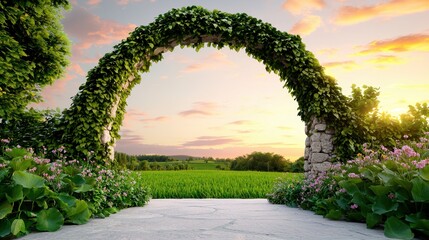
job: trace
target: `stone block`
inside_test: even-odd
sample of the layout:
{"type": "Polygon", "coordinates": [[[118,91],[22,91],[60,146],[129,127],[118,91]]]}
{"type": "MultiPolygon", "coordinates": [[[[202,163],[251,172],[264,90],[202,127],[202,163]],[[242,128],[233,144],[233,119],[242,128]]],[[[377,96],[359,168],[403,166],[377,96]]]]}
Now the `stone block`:
{"type": "Polygon", "coordinates": [[[325,153],[312,153],[311,156],[311,163],[322,163],[327,161],[328,159],[329,161],[329,155],[325,153]]]}
{"type": "Polygon", "coordinates": [[[311,141],[314,142],[321,142],[321,133],[316,133],[318,132],[314,133],[311,135],[311,141]]]}
{"type": "Polygon", "coordinates": [[[321,142],[325,142],[329,141],[332,142],[333,135],[324,133],[321,133],[321,137],[319,138],[321,138],[321,142]]]}
{"type": "Polygon", "coordinates": [[[305,161],[306,160],[310,158],[310,154],[311,150],[310,147],[306,147],[305,149],[304,156],[305,161]]]}
{"type": "Polygon", "coordinates": [[[316,163],[311,165],[312,169],[312,171],[317,172],[325,172],[329,170],[331,168],[332,164],[333,163],[328,162],[325,162],[321,163],[316,163]]]}
{"type": "Polygon", "coordinates": [[[311,169],[311,164],[307,161],[305,161],[304,164],[304,171],[310,171],[311,169]]]}
{"type": "Polygon", "coordinates": [[[320,153],[322,149],[322,143],[320,142],[313,142],[311,145],[311,152],[314,153],[320,153]]]}
{"type": "Polygon", "coordinates": [[[334,146],[331,141],[326,141],[321,143],[321,148],[322,152],[327,153],[332,153],[332,152],[334,148],[334,146]]]}
{"type": "Polygon", "coordinates": [[[327,126],[326,124],[319,123],[315,125],[315,130],[318,132],[322,132],[326,130],[327,126]]]}
{"type": "Polygon", "coordinates": [[[310,147],[311,145],[311,141],[310,137],[307,137],[305,141],[305,145],[306,147],[310,147]]]}

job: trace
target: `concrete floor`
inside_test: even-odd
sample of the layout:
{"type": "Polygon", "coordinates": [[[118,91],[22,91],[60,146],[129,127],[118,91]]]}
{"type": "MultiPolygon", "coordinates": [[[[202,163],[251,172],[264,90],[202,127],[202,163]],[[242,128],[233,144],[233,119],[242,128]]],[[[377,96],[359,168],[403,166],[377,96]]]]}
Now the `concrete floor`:
{"type": "Polygon", "coordinates": [[[125,209],[105,219],[94,219],[83,225],[70,225],[64,226],[59,231],[51,233],[32,233],[20,239],[27,240],[68,239],[66,240],[131,239],[170,240],[213,239],[225,240],[230,239],[238,240],[247,239],[252,240],[309,239],[313,240],[320,239],[332,240],[336,239],[347,240],[360,239],[364,240],[373,239],[386,239],[382,230],[375,230],[367,229],[365,224],[329,220],[317,215],[312,212],[280,205],[269,204],[266,199],[156,199],[150,201],[148,205],[144,207],[125,209]]]}

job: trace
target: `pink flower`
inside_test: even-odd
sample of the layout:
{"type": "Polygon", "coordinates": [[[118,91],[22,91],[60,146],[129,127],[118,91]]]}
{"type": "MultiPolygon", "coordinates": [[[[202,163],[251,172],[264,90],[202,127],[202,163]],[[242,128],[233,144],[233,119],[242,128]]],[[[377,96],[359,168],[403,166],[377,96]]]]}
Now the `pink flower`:
{"type": "Polygon", "coordinates": [[[359,178],[361,177],[357,174],[353,173],[349,173],[348,176],[350,178],[359,178]]]}
{"type": "Polygon", "coordinates": [[[404,135],[403,137],[404,139],[408,139],[410,137],[408,135],[404,135]]]}
{"type": "Polygon", "coordinates": [[[427,159],[423,160],[419,161],[419,162],[415,161],[411,162],[417,167],[415,168],[422,169],[429,163],[429,159],[427,159]]]}
{"type": "Polygon", "coordinates": [[[357,209],[359,206],[357,204],[353,204],[349,207],[352,209],[357,209]]]}
{"type": "Polygon", "coordinates": [[[402,147],[402,151],[409,157],[416,157],[420,156],[419,153],[415,152],[414,149],[413,149],[407,145],[405,145],[402,147]]]}
{"type": "Polygon", "coordinates": [[[393,199],[395,198],[395,194],[393,193],[389,193],[388,196],[388,198],[393,199]]]}

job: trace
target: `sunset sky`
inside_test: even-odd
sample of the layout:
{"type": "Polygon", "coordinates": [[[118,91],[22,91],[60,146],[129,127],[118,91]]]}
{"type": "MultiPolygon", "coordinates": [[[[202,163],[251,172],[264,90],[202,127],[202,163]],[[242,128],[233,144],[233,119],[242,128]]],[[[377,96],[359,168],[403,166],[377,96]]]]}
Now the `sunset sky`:
{"type": "MultiPolygon", "coordinates": [[[[216,9],[231,13],[244,13],[270,23],[279,30],[301,35],[307,49],[315,54],[329,75],[334,76],[345,95],[349,95],[352,83],[360,86],[369,85],[381,88],[380,108],[395,115],[405,112],[410,104],[429,101],[429,0],[257,0],[245,1],[231,0],[205,1],[149,0],[73,0],[72,9],[66,13],[63,20],[64,28],[72,42],[71,63],[64,77],[43,90],[44,101],[37,108],[68,108],[72,98],[78,91],[78,87],[85,82],[86,72],[96,65],[99,58],[108,52],[138,26],[149,24],[159,15],[172,9],[193,5],[199,5],[210,10],[216,9]]],[[[163,154],[170,155],[183,154],[197,156],[234,157],[256,151],[275,152],[293,160],[304,154],[304,124],[297,116],[297,104],[283,86],[277,75],[267,73],[263,64],[247,56],[243,50],[236,52],[227,48],[220,50],[208,47],[196,52],[192,48],[176,49],[172,52],[164,54],[164,60],[152,66],[150,73],[142,75],[142,82],[134,88],[128,100],[127,111],[121,132],[122,139],[117,142],[116,150],[132,154],[163,154]]]]}

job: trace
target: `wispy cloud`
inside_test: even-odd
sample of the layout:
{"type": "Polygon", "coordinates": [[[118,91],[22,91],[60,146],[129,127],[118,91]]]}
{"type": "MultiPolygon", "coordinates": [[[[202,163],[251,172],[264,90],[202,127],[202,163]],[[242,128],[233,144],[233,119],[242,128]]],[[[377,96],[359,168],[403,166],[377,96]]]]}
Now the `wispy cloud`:
{"type": "Polygon", "coordinates": [[[382,68],[385,66],[383,65],[401,64],[404,62],[403,59],[393,55],[379,55],[374,58],[367,60],[367,62],[373,64],[378,65],[378,67],[382,68]]]}
{"type": "Polygon", "coordinates": [[[88,5],[95,6],[93,5],[98,5],[103,1],[101,0],[88,0],[86,4],[88,5]]]}
{"type": "Polygon", "coordinates": [[[121,137],[120,141],[124,144],[128,144],[139,143],[143,142],[144,138],[143,137],[139,135],[134,133],[133,131],[126,129],[124,129],[122,128],[119,133],[119,134],[121,137]]]}
{"type": "Polygon", "coordinates": [[[429,51],[429,34],[409,34],[411,35],[402,36],[394,39],[386,40],[380,40],[374,41],[365,46],[362,46],[363,50],[358,53],[358,55],[363,55],[375,53],[394,52],[418,51],[429,51]]]}
{"type": "Polygon", "coordinates": [[[151,122],[159,122],[164,121],[168,119],[168,117],[164,116],[160,116],[159,117],[149,118],[145,118],[139,120],[142,122],[146,122],[144,123],[151,122]]]}
{"type": "Polygon", "coordinates": [[[205,115],[207,116],[212,115],[214,114],[216,109],[217,109],[217,105],[215,103],[207,102],[196,102],[194,103],[193,104],[193,108],[180,112],[179,113],[180,116],[186,117],[196,115],[205,115]]]}
{"type": "Polygon", "coordinates": [[[345,6],[339,9],[339,11],[334,20],[335,23],[341,25],[348,25],[366,21],[376,18],[383,17],[383,18],[390,17],[394,17],[414,13],[425,11],[429,10],[429,0],[389,0],[391,1],[384,2],[374,5],[370,5],[359,7],[349,6],[345,6]]]}
{"type": "MultiPolygon", "coordinates": [[[[118,0],[115,2],[119,5],[123,5],[121,6],[128,5],[130,3],[136,2],[140,2],[144,0],[118,0]]],[[[151,0],[150,2],[155,2],[155,0],[151,0]]]]}
{"type": "Polygon", "coordinates": [[[236,120],[238,121],[229,122],[228,125],[247,125],[252,123],[252,121],[246,120],[236,120]]]}
{"type": "Polygon", "coordinates": [[[205,58],[197,63],[193,63],[187,66],[182,72],[187,73],[202,71],[211,69],[215,69],[222,68],[222,67],[234,65],[234,62],[230,60],[226,54],[222,52],[218,51],[216,51],[205,58]]]}
{"type": "Polygon", "coordinates": [[[306,16],[297,23],[291,28],[290,33],[300,35],[308,35],[315,31],[321,24],[321,18],[318,16],[313,15],[310,15],[306,16]]]}
{"type": "Polygon", "coordinates": [[[425,89],[429,90],[429,84],[396,84],[398,85],[394,85],[394,87],[399,89],[416,90],[420,90],[425,89]]]}
{"type": "Polygon", "coordinates": [[[197,140],[190,141],[183,144],[182,145],[186,147],[193,147],[212,146],[216,146],[223,145],[231,143],[235,143],[240,142],[240,140],[228,137],[220,137],[206,136],[202,136],[198,138],[197,139],[197,140]]]}
{"type": "Polygon", "coordinates": [[[339,67],[347,70],[351,70],[359,66],[353,61],[337,61],[335,62],[327,62],[322,64],[323,67],[328,68],[339,68],[339,67]]]}
{"type": "Polygon", "coordinates": [[[318,51],[317,52],[322,55],[335,55],[337,54],[339,50],[335,48],[325,48],[327,49],[322,49],[318,51]]]}
{"type": "Polygon", "coordinates": [[[315,10],[320,10],[324,8],[326,3],[322,0],[304,0],[306,1],[300,0],[288,0],[283,3],[282,8],[296,15],[301,14],[315,10]]]}
{"type": "Polygon", "coordinates": [[[132,24],[122,24],[112,20],[102,19],[98,16],[91,13],[84,8],[79,6],[74,6],[72,11],[66,14],[63,23],[65,30],[69,36],[77,40],[74,47],[76,51],[81,51],[97,45],[107,45],[123,39],[127,37],[129,33],[135,29],[136,25],[132,24]]]}
{"type": "Polygon", "coordinates": [[[41,93],[42,98],[43,96],[44,102],[35,105],[42,107],[46,107],[50,108],[56,106],[55,97],[58,96],[62,96],[67,89],[66,87],[68,83],[74,80],[79,77],[85,76],[86,73],[79,64],[75,63],[72,63],[66,70],[66,75],[62,78],[56,81],[55,81],[52,85],[44,87],[41,93]]]}

